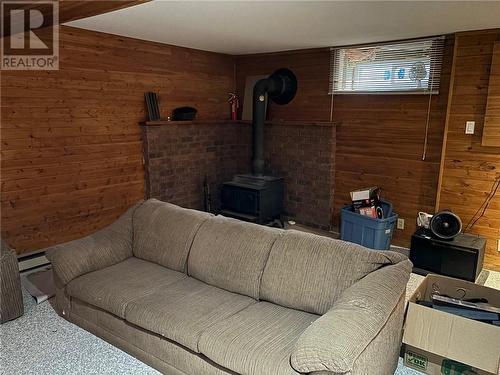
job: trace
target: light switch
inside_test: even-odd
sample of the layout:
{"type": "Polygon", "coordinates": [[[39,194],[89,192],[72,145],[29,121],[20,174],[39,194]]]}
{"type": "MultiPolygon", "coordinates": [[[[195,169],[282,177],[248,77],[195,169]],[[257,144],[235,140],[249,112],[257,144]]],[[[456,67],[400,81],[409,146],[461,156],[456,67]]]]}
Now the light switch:
{"type": "Polygon", "coordinates": [[[476,121],[467,121],[466,123],[465,134],[474,134],[475,122],[476,121]]]}

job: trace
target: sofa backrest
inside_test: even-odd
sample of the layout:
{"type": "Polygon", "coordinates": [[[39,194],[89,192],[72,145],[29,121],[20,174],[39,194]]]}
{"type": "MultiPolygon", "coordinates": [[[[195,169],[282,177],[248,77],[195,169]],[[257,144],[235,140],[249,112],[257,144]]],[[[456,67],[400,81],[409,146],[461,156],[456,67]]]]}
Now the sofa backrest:
{"type": "Polygon", "coordinates": [[[283,232],[282,230],[249,223],[221,216],[217,216],[205,221],[196,235],[188,258],[188,274],[211,285],[233,292],[246,295],[258,300],[261,277],[272,246],[276,240],[283,232]]]}
{"type": "Polygon", "coordinates": [[[176,271],[185,272],[188,254],[194,238],[202,223],[208,219],[213,215],[203,212],[184,208],[154,199],[150,199],[145,202],[135,211],[133,219],[133,256],[159,264],[176,271]]]}
{"type": "Polygon", "coordinates": [[[344,290],[368,274],[388,264],[397,263],[407,258],[400,254],[391,252],[374,251],[355,244],[307,233],[289,230],[274,243],[262,277],[260,298],[283,306],[321,315],[326,313],[344,290]]]}

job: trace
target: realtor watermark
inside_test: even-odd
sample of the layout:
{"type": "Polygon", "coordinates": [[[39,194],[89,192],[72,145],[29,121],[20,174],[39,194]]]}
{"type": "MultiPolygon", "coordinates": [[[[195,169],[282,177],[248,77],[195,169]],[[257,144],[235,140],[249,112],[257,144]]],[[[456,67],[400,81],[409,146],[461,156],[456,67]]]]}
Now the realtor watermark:
{"type": "Polygon", "coordinates": [[[7,0],[1,2],[1,25],[2,31],[0,61],[1,70],[59,70],[59,6],[58,1],[33,1],[7,0]]]}

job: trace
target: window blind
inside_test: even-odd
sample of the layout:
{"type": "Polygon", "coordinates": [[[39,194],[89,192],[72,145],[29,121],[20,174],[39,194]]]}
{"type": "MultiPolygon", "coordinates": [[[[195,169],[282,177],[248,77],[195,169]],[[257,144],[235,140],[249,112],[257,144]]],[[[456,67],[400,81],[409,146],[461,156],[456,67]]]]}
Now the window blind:
{"type": "Polygon", "coordinates": [[[331,48],[330,69],[330,94],[381,93],[410,93],[437,94],[439,90],[443,53],[445,36],[431,38],[349,47],[331,48]]]}

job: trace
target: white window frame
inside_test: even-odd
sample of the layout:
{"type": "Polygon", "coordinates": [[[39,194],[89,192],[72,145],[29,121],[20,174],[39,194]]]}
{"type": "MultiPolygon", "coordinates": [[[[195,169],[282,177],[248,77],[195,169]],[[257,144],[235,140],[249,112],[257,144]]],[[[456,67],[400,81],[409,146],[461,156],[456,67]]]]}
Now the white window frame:
{"type": "Polygon", "coordinates": [[[330,81],[329,94],[439,94],[439,89],[445,36],[384,43],[372,44],[359,46],[337,47],[331,48],[330,75],[330,81]],[[375,77],[372,81],[366,80],[354,80],[362,65],[363,61],[355,62],[354,66],[348,67],[348,52],[366,59],[367,65],[372,63],[375,77]],[[419,62],[425,65],[425,77],[419,80],[411,79],[409,74],[416,72],[413,67],[419,62]],[[397,66],[403,70],[403,77],[395,78],[397,66]],[[390,70],[389,76],[390,82],[397,82],[392,87],[385,77],[386,72],[390,70]],[[388,55],[386,61],[381,54],[388,55]],[[365,89],[371,82],[372,88],[365,89]],[[414,86],[409,80],[416,82],[414,86]],[[421,88],[417,86],[425,82],[421,88]],[[384,64],[387,64],[387,68],[383,68],[384,64]],[[384,74],[384,78],[378,77],[384,74]],[[415,61],[411,63],[414,56],[415,61]]]}

